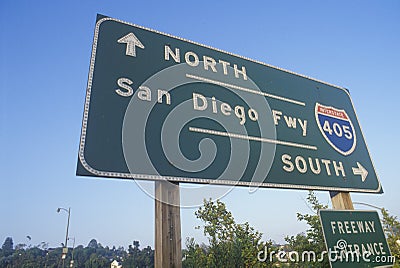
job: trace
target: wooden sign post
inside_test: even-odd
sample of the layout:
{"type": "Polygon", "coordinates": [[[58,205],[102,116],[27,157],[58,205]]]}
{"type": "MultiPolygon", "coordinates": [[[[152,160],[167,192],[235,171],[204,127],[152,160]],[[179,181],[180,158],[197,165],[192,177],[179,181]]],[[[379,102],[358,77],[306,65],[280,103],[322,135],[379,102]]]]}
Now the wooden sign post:
{"type": "Polygon", "coordinates": [[[156,181],[155,184],[155,257],[155,268],[182,268],[181,230],[180,213],[180,200],[179,183],[174,183],[167,181],[156,181]]]}
{"type": "Polygon", "coordinates": [[[354,207],[352,202],[351,197],[349,192],[337,192],[329,191],[332,203],[333,209],[338,210],[354,210],[354,207]]]}

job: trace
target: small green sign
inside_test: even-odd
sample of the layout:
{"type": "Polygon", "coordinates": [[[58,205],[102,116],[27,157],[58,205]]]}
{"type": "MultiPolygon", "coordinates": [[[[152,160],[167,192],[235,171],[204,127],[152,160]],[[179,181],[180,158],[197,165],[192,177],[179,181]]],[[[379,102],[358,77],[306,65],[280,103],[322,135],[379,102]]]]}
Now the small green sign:
{"type": "Polygon", "coordinates": [[[98,15],[95,31],[84,112],[77,170],[77,175],[150,180],[166,179],[170,181],[303,189],[381,193],[382,189],[368,152],[349,93],[346,89],[243,57],[115,19],[98,15]]]}
{"type": "Polygon", "coordinates": [[[332,268],[341,267],[391,267],[395,259],[391,255],[379,217],[378,213],[374,211],[335,210],[320,210],[319,214],[322,225],[325,241],[327,248],[327,254],[332,268]]]}

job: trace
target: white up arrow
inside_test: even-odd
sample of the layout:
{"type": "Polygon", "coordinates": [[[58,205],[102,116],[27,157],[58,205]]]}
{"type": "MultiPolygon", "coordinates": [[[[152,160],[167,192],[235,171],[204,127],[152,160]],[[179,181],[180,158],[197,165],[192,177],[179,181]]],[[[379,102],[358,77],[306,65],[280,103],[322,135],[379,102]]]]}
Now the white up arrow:
{"type": "Polygon", "coordinates": [[[358,167],[352,167],[353,174],[356,175],[361,175],[362,182],[364,182],[366,179],[368,175],[368,172],[358,161],[357,164],[358,167]]]}
{"type": "Polygon", "coordinates": [[[142,49],[144,49],[144,46],[140,41],[133,33],[130,33],[120,38],[117,42],[120,43],[125,43],[126,45],[126,55],[134,57],[136,57],[136,46],[142,49]]]}

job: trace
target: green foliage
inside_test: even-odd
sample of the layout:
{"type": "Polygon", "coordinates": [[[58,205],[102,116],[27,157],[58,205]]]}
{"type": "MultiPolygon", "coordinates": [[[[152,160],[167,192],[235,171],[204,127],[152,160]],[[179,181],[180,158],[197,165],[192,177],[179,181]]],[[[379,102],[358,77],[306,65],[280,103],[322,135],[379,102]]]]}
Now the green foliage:
{"type": "MultiPolygon", "coordinates": [[[[73,249],[70,247],[65,262],[65,267],[70,267],[73,254],[74,267],[87,268],[97,268],[110,267],[111,261],[116,260],[125,267],[154,267],[154,250],[149,246],[140,250],[139,245],[139,241],[133,241],[134,246],[129,245],[130,251],[125,251],[123,247],[113,248],[104,247],[94,239],[89,242],[88,247],[78,246],[73,249]]],[[[19,244],[13,250],[12,238],[7,238],[0,252],[0,268],[16,267],[21,268],[40,268],[44,267],[49,268],[55,268],[62,267],[62,262],[61,258],[62,252],[62,248],[47,249],[47,244],[43,242],[38,245],[33,247],[19,244]],[[2,254],[6,252],[7,256],[2,254]],[[12,248],[11,254],[9,253],[12,248]]]]}
{"type": "MultiPolygon", "coordinates": [[[[308,204],[314,213],[312,214],[305,214],[297,213],[297,219],[300,221],[305,221],[309,225],[309,229],[307,229],[306,234],[301,233],[295,236],[286,236],[285,240],[288,244],[288,250],[298,252],[301,257],[302,252],[309,251],[314,251],[318,259],[321,256],[322,252],[326,250],[326,248],[321,224],[319,219],[318,212],[321,209],[325,209],[329,206],[325,205],[322,205],[318,200],[314,192],[310,190],[306,200],[308,204]]],[[[318,262],[300,262],[295,264],[291,264],[292,267],[330,267],[329,261],[326,257],[322,263],[318,262]]]]}
{"type": "Polygon", "coordinates": [[[390,215],[386,209],[382,208],[381,211],[383,217],[382,222],[382,226],[387,238],[387,241],[392,255],[395,256],[396,262],[394,267],[400,267],[400,223],[396,216],[394,216],[390,215]]]}
{"type": "Polygon", "coordinates": [[[14,248],[13,241],[11,237],[7,237],[4,242],[1,248],[0,255],[0,267],[7,267],[11,265],[12,263],[12,255],[14,252],[14,248]]]}
{"type": "Polygon", "coordinates": [[[182,255],[184,258],[182,265],[184,267],[206,267],[207,263],[207,254],[208,248],[205,244],[201,245],[196,244],[194,238],[187,238],[186,241],[186,247],[187,248],[182,251],[182,255]]]}
{"type": "Polygon", "coordinates": [[[13,240],[11,237],[7,237],[4,242],[2,246],[2,250],[1,252],[2,256],[7,257],[13,254],[14,251],[13,240]]]}
{"type": "Polygon", "coordinates": [[[92,241],[91,239],[87,247],[92,249],[96,249],[98,248],[98,244],[96,239],[92,239],[92,241]]]}
{"type": "Polygon", "coordinates": [[[154,265],[154,252],[149,245],[148,247],[147,247],[142,250],[139,249],[140,246],[139,241],[133,241],[133,248],[130,244],[128,250],[128,255],[124,261],[122,262],[122,266],[125,267],[153,267],[154,265]]]}
{"type": "Polygon", "coordinates": [[[267,244],[261,241],[262,234],[249,225],[249,223],[239,224],[236,223],[231,212],[227,210],[225,204],[218,200],[214,202],[211,200],[204,200],[203,206],[198,209],[195,213],[196,217],[204,222],[203,231],[209,242],[209,246],[196,244],[193,238],[186,241],[186,248],[183,252],[184,259],[183,263],[183,267],[267,267],[267,263],[258,261],[257,254],[264,249],[267,244]]]}
{"type": "MultiPolygon", "coordinates": [[[[308,261],[308,254],[305,260],[301,260],[301,254],[304,253],[314,252],[317,261],[321,256],[322,252],[326,251],[322,228],[318,214],[320,209],[325,209],[329,206],[321,204],[313,191],[309,191],[306,201],[313,213],[309,214],[305,214],[297,213],[297,220],[306,222],[309,226],[305,233],[301,233],[294,236],[286,236],[284,240],[288,243],[278,249],[271,247],[271,243],[263,243],[259,232],[254,230],[247,222],[243,224],[237,224],[232,215],[221,201],[214,202],[205,200],[203,206],[198,209],[195,213],[196,217],[204,222],[203,230],[205,235],[208,239],[210,245],[198,245],[193,238],[186,239],[186,247],[183,251],[184,260],[183,267],[330,267],[326,253],[323,262],[314,261],[311,255],[311,261],[308,261]],[[269,248],[269,252],[282,250],[286,252],[285,261],[292,252],[297,252],[300,260],[296,262],[279,262],[275,256],[272,262],[262,262],[258,261],[257,256],[258,252],[264,249],[265,245],[269,248]]],[[[383,218],[382,222],[392,254],[396,257],[396,263],[394,267],[400,267],[400,223],[396,216],[392,216],[384,209],[382,209],[383,218]]],[[[295,253],[292,257],[296,258],[295,253]]]]}

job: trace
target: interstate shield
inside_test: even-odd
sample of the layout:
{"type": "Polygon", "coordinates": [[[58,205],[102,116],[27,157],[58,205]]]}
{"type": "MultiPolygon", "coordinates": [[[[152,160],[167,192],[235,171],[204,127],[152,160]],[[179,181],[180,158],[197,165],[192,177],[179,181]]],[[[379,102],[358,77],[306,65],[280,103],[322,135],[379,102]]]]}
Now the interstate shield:
{"type": "Polygon", "coordinates": [[[351,154],[354,150],[356,146],[356,134],[352,123],[350,119],[345,110],[344,110],[329,106],[325,106],[316,102],[315,111],[315,115],[318,126],[323,136],[328,143],[338,152],[346,156],[351,154]]]}

